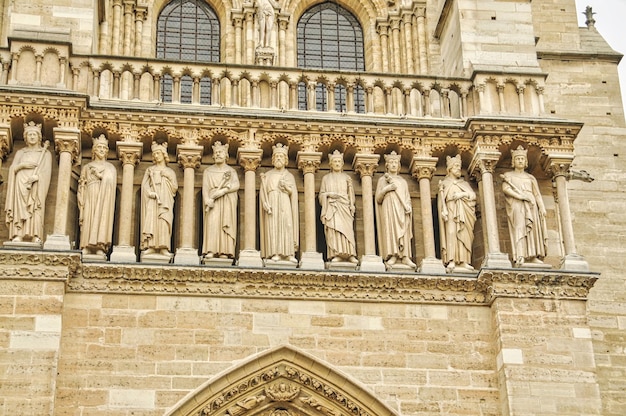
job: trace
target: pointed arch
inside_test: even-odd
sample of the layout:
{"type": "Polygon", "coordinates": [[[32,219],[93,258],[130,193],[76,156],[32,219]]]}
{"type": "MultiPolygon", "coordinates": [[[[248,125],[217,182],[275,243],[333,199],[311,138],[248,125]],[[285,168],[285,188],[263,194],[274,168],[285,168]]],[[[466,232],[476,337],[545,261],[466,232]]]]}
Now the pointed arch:
{"type": "Polygon", "coordinates": [[[262,352],[237,366],[220,374],[197,389],[182,400],[165,416],[254,416],[264,414],[293,414],[310,416],[329,415],[396,416],[394,412],[377,399],[363,387],[343,374],[317,359],[290,346],[282,346],[262,352]]]}

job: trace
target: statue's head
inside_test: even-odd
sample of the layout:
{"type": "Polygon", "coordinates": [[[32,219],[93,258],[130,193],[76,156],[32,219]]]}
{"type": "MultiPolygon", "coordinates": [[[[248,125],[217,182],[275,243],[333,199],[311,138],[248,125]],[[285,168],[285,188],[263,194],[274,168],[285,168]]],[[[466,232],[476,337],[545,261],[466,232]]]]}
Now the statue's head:
{"type": "Polygon", "coordinates": [[[285,160],[285,164],[288,159],[288,146],[285,145],[281,143],[277,143],[277,144],[273,146],[272,162],[274,162],[277,156],[282,155],[280,156],[284,156],[285,160]]]}
{"type": "Polygon", "coordinates": [[[461,155],[457,155],[453,157],[447,156],[446,159],[446,167],[448,171],[455,166],[461,167],[462,165],[461,155]]]}
{"type": "Polygon", "coordinates": [[[42,137],[42,124],[38,124],[31,120],[29,123],[25,123],[24,126],[24,131],[23,135],[24,139],[28,142],[28,136],[36,137],[39,144],[41,145],[42,137]]]}
{"type": "Polygon", "coordinates": [[[528,166],[527,151],[527,149],[524,149],[521,145],[516,149],[511,151],[512,166],[515,167],[516,163],[516,159],[523,160],[523,166],[526,167],[528,166]]]}
{"type": "Polygon", "coordinates": [[[385,153],[384,157],[386,165],[386,169],[389,170],[389,166],[392,165],[397,165],[397,170],[401,169],[400,168],[401,162],[400,163],[401,156],[394,151],[390,152],[392,153],[386,154],[385,153]]]}
{"type": "Polygon", "coordinates": [[[167,148],[167,142],[161,143],[159,143],[155,141],[153,141],[151,147],[151,148],[153,155],[157,152],[163,153],[162,154],[165,161],[165,162],[169,162],[169,158],[167,148]]]}
{"type": "Polygon", "coordinates": [[[106,154],[108,153],[109,148],[108,144],[108,140],[104,134],[100,134],[98,137],[94,137],[92,143],[92,156],[94,159],[97,155],[106,158],[106,154]]]}

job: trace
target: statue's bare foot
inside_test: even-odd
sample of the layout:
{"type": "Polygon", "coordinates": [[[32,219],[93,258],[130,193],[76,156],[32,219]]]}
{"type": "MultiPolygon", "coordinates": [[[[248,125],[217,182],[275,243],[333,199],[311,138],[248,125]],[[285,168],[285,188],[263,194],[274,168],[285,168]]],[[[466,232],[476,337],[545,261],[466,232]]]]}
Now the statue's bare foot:
{"type": "Polygon", "coordinates": [[[276,261],[278,261],[282,258],[278,255],[275,255],[271,257],[271,260],[276,261]]]}
{"type": "Polygon", "coordinates": [[[289,261],[293,263],[297,263],[298,262],[296,258],[294,257],[296,256],[289,256],[288,258],[288,262],[289,261]]]}
{"type": "Polygon", "coordinates": [[[456,266],[454,261],[450,261],[446,267],[446,270],[449,272],[453,272],[456,266]]]}
{"type": "Polygon", "coordinates": [[[170,254],[169,250],[165,248],[163,248],[160,250],[160,254],[165,256],[169,256],[170,254]]]}
{"type": "Polygon", "coordinates": [[[214,257],[214,253],[212,252],[207,252],[204,256],[204,258],[212,258],[214,257]]]}
{"type": "Polygon", "coordinates": [[[354,264],[358,264],[358,259],[354,256],[350,256],[348,260],[349,262],[354,264]]]}
{"type": "Polygon", "coordinates": [[[387,264],[391,266],[393,266],[397,261],[397,256],[393,256],[391,257],[387,260],[387,264]]]}
{"type": "Polygon", "coordinates": [[[403,264],[413,268],[417,266],[416,265],[409,257],[403,257],[402,262],[403,264]]]}
{"type": "Polygon", "coordinates": [[[543,261],[536,257],[532,259],[531,262],[537,264],[543,264],[543,261]]]}
{"type": "Polygon", "coordinates": [[[147,248],[143,253],[145,255],[153,254],[155,253],[155,249],[151,248],[147,248]]]}

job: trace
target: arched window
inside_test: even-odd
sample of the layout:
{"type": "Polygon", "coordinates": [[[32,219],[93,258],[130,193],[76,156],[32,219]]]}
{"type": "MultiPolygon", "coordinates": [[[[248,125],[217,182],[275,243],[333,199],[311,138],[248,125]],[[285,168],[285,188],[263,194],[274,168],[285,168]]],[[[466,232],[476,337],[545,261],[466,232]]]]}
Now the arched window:
{"type": "MultiPolygon", "coordinates": [[[[157,27],[157,43],[156,48],[157,58],[196,62],[220,62],[220,30],[219,21],[216,14],[204,0],[173,0],[165,6],[158,18],[157,27]]],[[[172,77],[163,77],[161,83],[161,100],[165,102],[172,102],[172,77]]],[[[191,102],[191,89],[184,86],[181,90],[181,102],[191,102]]],[[[204,96],[202,101],[207,100],[204,96]]]]}
{"type": "MultiPolygon", "coordinates": [[[[363,32],[358,20],[349,12],[335,3],[327,2],[314,6],[306,11],[298,22],[297,31],[298,66],[304,68],[314,68],[336,70],[365,71],[364,57],[363,32]]],[[[362,89],[355,88],[355,111],[364,113],[364,102],[362,89]]],[[[335,110],[340,111],[346,108],[346,95],[341,93],[335,96],[335,110]]],[[[318,111],[326,111],[326,99],[316,99],[318,111]]],[[[326,94],[326,87],[322,88],[319,83],[316,89],[316,98],[326,94]]],[[[307,102],[306,97],[299,97],[300,106],[302,110],[302,104],[307,102]]],[[[299,88],[299,95],[306,94],[305,89],[299,88]]]]}

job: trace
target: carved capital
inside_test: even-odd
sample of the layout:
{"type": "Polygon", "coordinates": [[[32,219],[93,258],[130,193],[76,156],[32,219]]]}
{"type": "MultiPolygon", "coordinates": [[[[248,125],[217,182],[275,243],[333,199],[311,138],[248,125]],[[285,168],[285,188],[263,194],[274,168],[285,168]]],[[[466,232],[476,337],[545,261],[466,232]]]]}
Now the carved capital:
{"type": "Polygon", "coordinates": [[[116,146],[117,150],[118,157],[123,165],[130,164],[134,166],[137,165],[141,158],[143,150],[143,144],[136,142],[117,142],[116,146]]]}
{"type": "Polygon", "coordinates": [[[195,169],[199,167],[201,161],[203,150],[203,146],[183,145],[177,146],[178,158],[178,162],[182,169],[190,168],[195,169]]]}
{"type": "Polygon", "coordinates": [[[311,173],[315,173],[319,168],[321,160],[322,154],[321,152],[314,152],[300,151],[297,155],[297,165],[300,170],[305,174],[311,173]]]}
{"type": "Polygon", "coordinates": [[[474,155],[469,167],[469,171],[473,175],[478,178],[485,173],[493,173],[498,162],[501,156],[500,152],[490,145],[484,145],[480,143],[476,143],[474,150],[474,155]]]}
{"type": "Polygon", "coordinates": [[[570,167],[574,157],[570,154],[551,154],[545,160],[543,165],[545,171],[552,175],[553,179],[559,176],[569,177],[569,173],[570,167]]]}
{"type": "Polygon", "coordinates": [[[414,157],[411,163],[410,170],[414,178],[418,180],[425,178],[430,180],[435,172],[438,158],[434,157],[414,156],[414,157]]]}
{"type": "Polygon", "coordinates": [[[70,153],[74,164],[79,164],[81,159],[80,150],[80,131],[77,129],[56,127],[53,131],[55,147],[56,151],[59,155],[65,152],[70,153]]]}
{"type": "Polygon", "coordinates": [[[376,171],[380,157],[380,155],[376,154],[356,154],[353,163],[353,168],[362,178],[366,176],[372,176],[376,171]]]}
{"type": "Polygon", "coordinates": [[[260,164],[262,157],[262,149],[238,149],[238,158],[239,164],[243,167],[244,171],[256,171],[260,164]]]}

